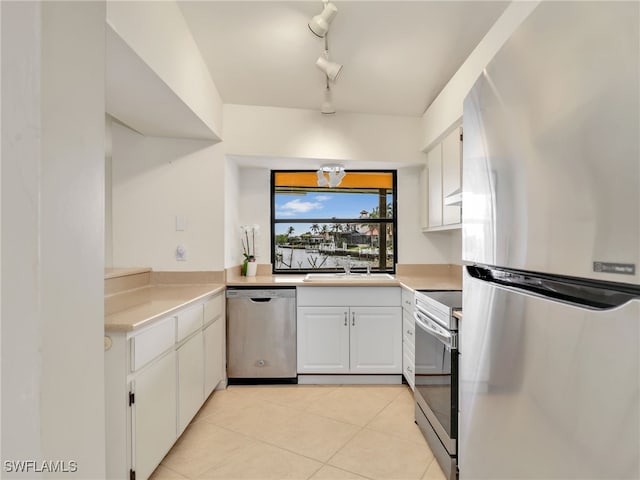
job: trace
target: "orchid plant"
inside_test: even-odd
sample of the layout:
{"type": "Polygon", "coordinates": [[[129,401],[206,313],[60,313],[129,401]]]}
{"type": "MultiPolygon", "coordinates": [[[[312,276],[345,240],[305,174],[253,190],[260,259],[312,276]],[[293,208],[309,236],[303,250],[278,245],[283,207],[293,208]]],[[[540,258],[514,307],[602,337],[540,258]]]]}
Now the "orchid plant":
{"type": "Polygon", "coordinates": [[[239,228],[241,228],[241,240],[244,260],[242,269],[244,275],[246,272],[246,266],[248,262],[256,262],[256,238],[259,238],[259,232],[260,228],[259,225],[244,225],[239,228]]]}

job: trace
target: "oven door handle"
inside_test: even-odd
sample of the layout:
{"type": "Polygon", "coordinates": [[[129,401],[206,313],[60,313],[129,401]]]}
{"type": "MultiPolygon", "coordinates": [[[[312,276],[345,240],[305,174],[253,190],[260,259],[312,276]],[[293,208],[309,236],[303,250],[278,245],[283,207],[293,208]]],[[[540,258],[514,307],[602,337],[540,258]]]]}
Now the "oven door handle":
{"type": "Polygon", "coordinates": [[[417,325],[419,327],[442,342],[449,350],[457,348],[457,341],[456,335],[449,332],[436,324],[427,317],[423,317],[419,312],[414,312],[414,318],[417,325]]]}

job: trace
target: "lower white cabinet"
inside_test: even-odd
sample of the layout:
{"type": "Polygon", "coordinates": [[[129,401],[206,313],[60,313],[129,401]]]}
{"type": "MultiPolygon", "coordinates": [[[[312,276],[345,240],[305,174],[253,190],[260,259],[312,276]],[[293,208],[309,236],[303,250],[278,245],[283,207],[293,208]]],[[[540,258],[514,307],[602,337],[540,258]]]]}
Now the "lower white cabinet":
{"type": "Polygon", "coordinates": [[[415,325],[414,312],[415,308],[414,301],[414,291],[403,287],[402,290],[402,311],[403,323],[402,330],[403,342],[403,360],[402,371],[405,378],[410,387],[414,390],[415,386],[415,325]]]}
{"type": "Polygon", "coordinates": [[[105,353],[106,437],[106,476],[110,479],[134,478],[138,480],[147,479],[173,445],[213,390],[225,381],[224,355],[224,292],[207,299],[195,302],[179,311],[138,330],[126,332],[108,332],[112,345],[105,353]]]}
{"type": "Polygon", "coordinates": [[[204,402],[204,348],[203,335],[202,331],[199,331],[177,349],[178,383],[178,435],[181,435],[184,430],[204,402]]]}
{"type": "Polygon", "coordinates": [[[220,384],[224,377],[225,367],[225,342],[224,315],[219,315],[212,324],[206,326],[203,332],[204,354],[204,397],[208,398],[215,388],[220,384]]]}
{"type": "Polygon", "coordinates": [[[402,370],[402,322],[399,289],[395,287],[362,288],[356,287],[311,287],[298,289],[297,330],[297,354],[298,374],[400,374],[402,370]],[[338,306],[323,306],[330,302],[344,305],[338,306]],[[349,305],[354,302],[357,306],[349,305]]]}
{"type": "Polygon", "coordinates": [[[299,373],[350,373],[350,330],[348,321],[349,309],[342,307],[299,307],[297,313],[297,364],[299,373]]]}
{"type": "Polygon", "coordinates": [[[132,384],[131,402],[136,405],[132,412],[134,440],[133,457],[136,463],[131,467],[136,473],[136,478],[148,478],[172,446],[176,438],[176,425],[175,421],[176,403],[176,351],[170,351],[138,374],[132,384]]]}

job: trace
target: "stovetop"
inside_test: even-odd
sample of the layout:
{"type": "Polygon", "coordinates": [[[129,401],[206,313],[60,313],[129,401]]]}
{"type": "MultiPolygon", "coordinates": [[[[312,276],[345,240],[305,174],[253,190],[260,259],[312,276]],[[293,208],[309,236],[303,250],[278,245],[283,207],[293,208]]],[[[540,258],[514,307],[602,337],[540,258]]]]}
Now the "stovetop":
{"type": "Polygon", "coordinates": [[[416,292],[416,296],[420,295],[420,297],[426,296],[438,303],[448,308],[452,311],[454,310],[458,310],[462,308],[462,291],[459,290],[455,291],[448,290],[446,291],[438,291],[420,290],[416,292]]]}
{"type": "Polygon", "coordinates": [[[453,312],[462,309],[462,291],[451,291],[415,291],[415,305],[418,315],[424,314],[429,316],[440,325],[445,328],[453,331],[457,330],[457,319],[453,317],[453,312]]]}

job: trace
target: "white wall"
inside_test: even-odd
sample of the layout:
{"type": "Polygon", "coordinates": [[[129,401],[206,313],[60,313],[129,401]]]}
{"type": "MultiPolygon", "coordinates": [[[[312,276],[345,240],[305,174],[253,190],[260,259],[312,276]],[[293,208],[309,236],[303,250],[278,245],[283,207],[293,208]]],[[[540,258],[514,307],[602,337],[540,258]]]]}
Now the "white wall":
{"type": "Polygon", "coordinates": [[[112,165],[112,129],[113,119],[110,115],[105,115],[105,268],[111,268],[113,265],[112,227],[112,181],[111,177],[112,165]]]}
{"type": "Polygon", "coordinates": [[[142,136],[122,125],[114,123],[112,131],[113,142],[112,169],[113,263],[115,267],[148,266],[155,270],[176,271],[199,271],[220,270],[224,269],[224,201],[224,159],[221,144],[213,145],[209,142],[195,140],[158,138],[142,136]],[[178,245],[185,246],[187,253],[187,261],[176,261],[175,252],[178,245]],[[186,220],[186,231],[176,231],[176,216],[183,216],[186,220]]]}
{"type": "Polygon", "coordinates": [[[516,1],[511,3],[443,89],[426,111],[422,118],[421,127],[421,150],[428,151],[432,145],[445,136],[455,125],[460,123],[462,117],[463,101],[468,92],[484,68],[506,41],[522,22],[536,7],[540,3],[537,1],[516,1]]]}
{"type": "Polygon", "coordinates": [[[312,110],[225,104],[224,109],[225,126],[224,131],[225,150],[228,154],[273,157],[285,157],[336,160],[351,160],[373,162],[419,163],[424,161],[419,140],[420,118],[412,117],[340,113],[328,116],[312,110]]]}
{"type": "Polygon", "coordinates": [[[207,67],[193,38],[180,9],[175,1],[152,1],[126,2],[109,0],[107,4],[107,21],[114,30],[136,53],[219,138],[222,127],[222,100],[209,74],[207,67]]]}
{"type": "MultiPolygon", "coordinates": [[[[104,44],[105,4],[98,2],[66,3],[60,2],[2,2],[2,278],[2,428],[2,460],[52,460],[77,461],[77,478],[96,479],[105,477],[104,427],[103,298],[104,232],[104,44]]],[[[39,477],[34,473],[14,475],[21,478],[39,477]]],[[[3,471],[3,478],[13,477],[3,471]]]]}
{"type": "Polygon", "coordinates": [[[241,182],[240,177],[240,171],[236,163],[233,159],[225,158],[224,185],[224,231],[225,235],[224,248],[225,252],[224,267],[227,268],[238,265],[242,262],[242,255],[241,246],[239,241],[240,217],[240,207],[239,203],[241,182]]]}

